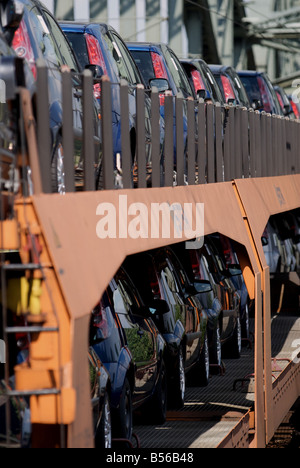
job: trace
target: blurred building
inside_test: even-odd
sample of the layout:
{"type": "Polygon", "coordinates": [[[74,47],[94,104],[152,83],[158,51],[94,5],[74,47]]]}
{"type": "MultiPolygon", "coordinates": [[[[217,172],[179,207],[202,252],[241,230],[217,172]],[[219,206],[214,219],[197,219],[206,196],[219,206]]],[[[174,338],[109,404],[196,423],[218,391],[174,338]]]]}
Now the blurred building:
{"type": "Polygon", "coordinates": [[[200,56],[210,63],[221,63],[241,69],[256,69],[267,71],[272,79],[298,74],[300,60],[299,49],[300,25],[300,0],[42,0],[58,19],[79,20],[90,20],[110,23],[121,35],[125,40],[163,42],[168,43],[179,57],[200,56]]]}

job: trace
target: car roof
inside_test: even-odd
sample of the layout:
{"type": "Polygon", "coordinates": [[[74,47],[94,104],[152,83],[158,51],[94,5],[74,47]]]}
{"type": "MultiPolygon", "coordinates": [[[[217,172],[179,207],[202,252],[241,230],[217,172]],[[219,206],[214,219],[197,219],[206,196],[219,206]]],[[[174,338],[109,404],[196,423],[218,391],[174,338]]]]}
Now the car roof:
{"type": "Polygon", "coordinates": [[[259,76],[263,76],[264,74],[264,73],[256,71],[246,70],[237,71],[239,72],[237,73],[241,76],[247,76],[251,77],[252,76],[254,77],[259,76]]]}

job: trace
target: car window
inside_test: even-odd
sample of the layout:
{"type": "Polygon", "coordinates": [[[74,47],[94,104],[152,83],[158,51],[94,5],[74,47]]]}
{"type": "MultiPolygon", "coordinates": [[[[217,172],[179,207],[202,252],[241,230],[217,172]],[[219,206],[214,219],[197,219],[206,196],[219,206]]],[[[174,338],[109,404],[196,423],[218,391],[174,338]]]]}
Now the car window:
{"type": "Polygon", "coordinates": [[[168,49],[165,54],[165,58],[168,66],[172,75],[178,91],[182,91],[184,98],[191,96],[193,97],[193,92],[190,85],[187,77],[177,57],[172,51],[168,49]]]}
{"type": "Polygon", "coordinates": [[[38,46],[39,50],[35,50],[35,55],[38,59],[41,50],[43,57],[49,66],[60,67],[63,65],[61,56],[57,52],[57,47],[55,43],[47,25],[40,11],[35,7],[31,9],[29,14],[24,16],[26,23],[28,20],[27,28],[31,33],[33,35],[35,44],[38,46]]]}
{"type": "Polygon", "coordinates": [[[204,74],[207,78],[207,82],[215,101],[221,103],[223,102],[223,98],[217,83],[211,71],[208,67],[204,66],[202,68],[204,74]]]}
{"type": "Polygon", "coordinates": [[[111,310],[111,304],[108,298],[108,294],[105,293],[99,305],[93,310],[90,327],[90,344],[95,349],[96,353],[100,356],[103,363],[117,362],[119,357],[119,353],[122,346],[118,328],[114,317],[111,310]]]}
{"type": "Polygon", "coordinates": [[[182,299],[180,298],[179,289],[176,279],[169,265],[165,261],[160,268],[160,279],[164,298],[169,304],[173,306],[178,305],[183,305],[182,299]]]}
{"type": "Polygon", "coordinates": [[[68,42],[65,36],[59,26],[53,18],[46,12],[44,12],[44,15],[49,24],[49,28],[51,32],[54,37],[53,43],[57,50],[57,55],[62,55],[63,63],[66,65],[72,70],[79,72],[78,66],[75,58],[68,42]]]}
{"type": "Polygon", "coordinates": [[[185,289],[189,283],[189,281],[186,273],[176,256],[171,253],[169,253],[169,255],[171,260],[172,261],[168,260],[169,266],[174,268],[182,289],[185,290],[185,289]]]}
{"type": "Polygon", "coordinates": [[[244,87],[239,77],[234,71],[230,69],[229,68],[228,73],[232,80],[235,84],[235,88],[238,94],[239,102],[242,106],[249,107],[249,100],[244,87]]]}
{"type": "Polygon", "coordinates": [[[116,64],[118,69],[119,79],[125,79],[128,83],[134,85],[141,81],[140,80],[136,71],[134,61],[127,49],[119,37],[112,33],[107,33],[104,37],[105,40],[116,64]]]}

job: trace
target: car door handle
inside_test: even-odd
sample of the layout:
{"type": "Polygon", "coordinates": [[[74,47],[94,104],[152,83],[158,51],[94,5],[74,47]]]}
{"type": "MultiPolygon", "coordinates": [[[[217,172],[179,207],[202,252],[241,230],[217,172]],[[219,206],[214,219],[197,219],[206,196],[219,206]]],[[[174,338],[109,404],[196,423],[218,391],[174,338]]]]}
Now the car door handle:
{"type": "Polygon", "coordinates": [[[140,337],[144,336],[144,333],[146,333],[142,330],[138,330],[137,333],[140,337]]]}

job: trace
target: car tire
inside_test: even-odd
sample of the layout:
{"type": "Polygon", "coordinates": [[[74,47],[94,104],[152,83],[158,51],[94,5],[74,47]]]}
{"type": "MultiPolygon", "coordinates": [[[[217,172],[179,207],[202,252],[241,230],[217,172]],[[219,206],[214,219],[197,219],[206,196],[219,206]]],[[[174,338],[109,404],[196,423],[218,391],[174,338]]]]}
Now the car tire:
{"type": "Polygon", "coordinates": [[[210,352],[210,362],[212,365],[221,367],[222,365],[222,351],[221,334],[220,325],[218,324],[213,334],[212,346],[210,352]]]}
{"type": "Polygon", "coordinates": [[[184,355],[182,347],[180,347],[178,359],[178,364],[175,371],[175,377],[172,381],[172,388],[169,389],[169,396],[170,406],[175,409],[181,409],[184,405],[185,401],[186,381],[184,355]]]}
{"type": "Polygon", "coordinates": [[[61,139],[59,139],[56,146],[52,160],[51,171],[51,177],[52,189],[53,193],[58,193],[62,195],[66,194],[65,176],[64,153],[62,144],[61,139]]]}
{"type": "Polygon", "coordinates": [[[242,347],[242,328],[240,316],[237,318],[237,322],[235,330],[232,338],[229,344],[229,348],[230,358],[233,359],[240,359],[241,355],[242,347]]]}
{"type": "Polygon", "coordinates": [[[250,319],[249,308],[249,304],[247,303],[245,307],[245,311],[244,316],[242,322],[242,337],[246,339],[249,339],[250,337],[250,319]]]}
{"type": "Polygon", "coordinates": [[[209,347],[207,334],[205,337],[203,348],[200,357],[198,366],[199,368],[199,386],[203,387],[207,387],[209,384],[210,368],[209,347]]]}
{"type": "Polygon", "coordinates": [[[148,413],[150,417],[150,422],[158,425],[162,425],[166,422],[167,408],[167,379],[166,368],[164,362],[162,361],[159,379],[157,385],[154,395],[148,408],[148,413]]]}
{"type": "Polygon", "coordinates": [[[114,427],[114,434],[115,438],[125,439],[131,442],[133,430],[133,413],[132,392],[130,384],[127,378],[124,384],[121,396],[119,410],[116,417],[114,427]]]}
{"type": "Polygon", "coordinates": [[[110,399],[108,393],[106,392],[104,399],[103,407],[103,411],[100,423],[96,433],[95,442],[96,448],[107,449],[112,448],[112,431],[111,412],[110,399]]]}

